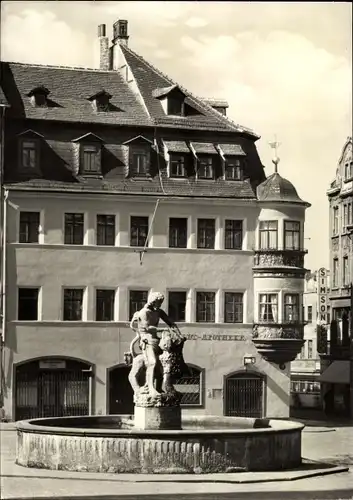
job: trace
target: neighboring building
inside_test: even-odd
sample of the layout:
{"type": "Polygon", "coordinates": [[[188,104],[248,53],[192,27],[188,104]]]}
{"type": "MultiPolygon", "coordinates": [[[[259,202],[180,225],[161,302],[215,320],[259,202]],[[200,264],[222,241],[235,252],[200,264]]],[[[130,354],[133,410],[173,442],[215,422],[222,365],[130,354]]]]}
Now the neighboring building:
{"type": "Polygon", "coordinates": [[[304,337],[305,343],[297,357],[291,364],[291,405],[295,408],[322,408],[320,380],[321,366],[317,343],[318,333],[318,328],[328,330],[330,322],[330,307],[328,303],[329,291],[330,284],[329,277],[329,271],[321,267],[319,270],[312,273],[308,272],[305,278],[305,285],[303,299],[303,317],[306,323],[304,327],[304,337]]]}
{"type": "Polygon", "coordinates": [[[13,63],[2,63],[2,87],[11,107],[6,115],[5,142],[5,165],[6,187],[9,191],[7,225],[7,295],[4,369],[6,414],[12,419],[69,414],[132,413],[133,399],[125,360],[133,334],[128,325],[133,313],[145,303],[151,290],[165,293],[165,308],[187,336],[184,354],[191,371],[177,383],[186,410],[214,414],[279,417],[289,417],[290,363],[303,346],[302,298],[305,272],[303,247],[305,211],[309,204],[300,199],[293,185],[276,172],[267,179],[254,143],[260,138],[254,132],[227,119],[225,101],[198,99],[127,47],[127,21],[114,23],[113,45],[110,49],[104,25],[99,26],[100,70],[69,68],[13,63]]]}
{"type": "Polygon", "coordinates": [[[353,292],[352,288],[353,272],[353,171],[352,148],[352,138],[348,137],[339,160],[335,178],[327,192],[330,206],[330,242],[331,288],[329,297],[332,314],[332,320],[330,330],[330,336],[320,353],[322,361],[322,374],[321,379],[323,388],[325,408],[327,413],[349,415],[350,401],[349,393],[350,387],[350,335],[352,335],[351,314],[353,292]]]}

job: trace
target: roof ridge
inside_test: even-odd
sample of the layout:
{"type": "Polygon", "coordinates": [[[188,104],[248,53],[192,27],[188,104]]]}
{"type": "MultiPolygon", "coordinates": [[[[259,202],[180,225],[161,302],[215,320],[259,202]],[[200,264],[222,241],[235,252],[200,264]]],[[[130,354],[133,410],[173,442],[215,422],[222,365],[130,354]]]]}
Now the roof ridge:
{"type": "Polygon", "coordinates": [[[26,63],[11,61],[1,61],[1,63],[13,65],[17,65],[35,67],[49,68],[56,69],[65,69],[78,71],[88,71],[104,73],[115,73],[113,74],[119,73],[115,70],[105,70],[97,68],[81,67],[73,66],[57,65],[53,65],[34,63],[26,63]]]}
{"type": "Polygon", "coordinates": [[[236,123],[228,117],[220,113],[196,96],[183,86],[171,78],[160,70],[155,66],[148,61],[142,56],[138,54],[129,47],[123,45],[123,49],[126,50],[139,59],[148,66],[154,71],[161,76],[169,81],[171,85],[176,85],[189,97],[193,99],[202,107],[206,110],[212,113],[221,123],[228,122],[228,124],[233,126],[241,132],[243,131],[248,132],[255,136],[255,137],[260,138],[254,131],[248,128],[236,123]]]}

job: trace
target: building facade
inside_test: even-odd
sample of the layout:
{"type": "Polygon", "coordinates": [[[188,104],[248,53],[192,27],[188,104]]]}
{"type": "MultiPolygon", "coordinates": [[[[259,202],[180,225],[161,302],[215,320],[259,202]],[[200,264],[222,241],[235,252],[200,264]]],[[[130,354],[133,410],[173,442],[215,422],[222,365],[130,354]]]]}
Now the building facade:
{"type": "Polygon", "coordinates": [[[331,319],[329,300],[330,282],[329,270],[321,267],[319,270],[307,273],[305,279],[303,302],[303,316],[305,321],[304,332],[304,337],[305,343],[297,357],[291,364],[291,406],[294,408],[322,408],[321,386],[320,381],[321,367],[318,342],[321,331],[328,332],[331,319]]]}
{"type": "Polygon", "coordinates": [[[226,118],[226,102],[196,98],[129,48],[126,20],[113,25],[113,44],[110,48],[104,25],[99,26],[100,69],[78,69],[10,63],[2,63],[2,89],[10,104],[5,123],[5,179],[7,215],[5,220],[6,274],[6,296],[3,369],[5,414],[14,420],[39,416],[133,412],[133,396],[127,377],[129,369],[126,362],[132,335],[128,322],[154,290],[165,294],[164,308],[188,338],[183,354],[190,369],[176,384],[183,395],[183,410],[219,415],[289,417],[290,364],[303,344],[302,298],[305,272],[303,247],[306,203],[300,199],[293,185],[276,172],[267,179],[255,146],[258,135],[226,118]]]}
{"type": "Polygon", "coordinates": [[[352,335],[352,304],[353,290],[352,286],[353,274],[353,177],[352,138],[348,137],[341,154],[336,171],[336,175],[327,192],[330,209],[330,244],[331,288],[329,297],[332,314],[329,338],[323,344],[321,353],[322,365],[322,373],[321,377],[323,389],[325,410],[327,414],[349,415],[351,403],[350,394],[351,377],[350,372],[350,347],[352,335]]]}

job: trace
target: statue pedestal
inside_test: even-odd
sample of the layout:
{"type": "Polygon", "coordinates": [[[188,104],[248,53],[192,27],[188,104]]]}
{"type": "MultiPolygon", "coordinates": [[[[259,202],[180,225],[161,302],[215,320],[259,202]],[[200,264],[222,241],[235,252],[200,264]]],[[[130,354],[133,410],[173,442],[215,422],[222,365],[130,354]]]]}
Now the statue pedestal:
{"type": "Polygon", "coordinates": [[[156,407],[150,406],[146,407],[140,406],[135,406],[134,413],[134,426],[136,429],[147,430],[177,430],[181,429],[181,410],[180,406],[162,406],[156,407]]]}

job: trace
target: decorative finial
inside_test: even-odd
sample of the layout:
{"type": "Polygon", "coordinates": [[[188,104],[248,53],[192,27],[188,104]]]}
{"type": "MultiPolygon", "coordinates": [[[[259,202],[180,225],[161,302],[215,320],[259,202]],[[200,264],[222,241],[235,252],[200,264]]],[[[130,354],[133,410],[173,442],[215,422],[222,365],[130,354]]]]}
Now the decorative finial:
{"type": "Polygon", "coordinates": [[[279,172],[278,171],[278,164],[280,161],[280,159],[277,154],[278,147],[282,144],[277,141],[277,137],[275,134],[274,139],[274,141],[269,143],[270,147],[274,150],[274,156],[272,160],[273,163],[275,167],[275,173],[279,172]]]}

